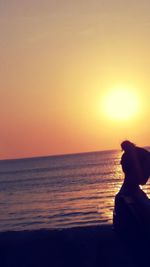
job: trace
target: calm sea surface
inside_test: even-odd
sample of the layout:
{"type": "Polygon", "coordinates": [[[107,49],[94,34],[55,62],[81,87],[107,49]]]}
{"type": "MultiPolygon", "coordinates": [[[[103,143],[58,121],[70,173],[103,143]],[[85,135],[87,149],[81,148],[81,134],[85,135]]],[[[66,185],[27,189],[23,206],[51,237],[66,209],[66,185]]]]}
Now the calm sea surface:
{"type": "MultiPolygon", "coordinates": [[[[105,151],[101,152],[97,152],[69,155],[45,157],[41,158],[24,159],[18,160],[0,161],[0,231],[19,230],[47,229],[66,228],[77,226],[108,224],[112,223],[112,214],[114,202],[114,197],[122,182],[123,177],[119,163],[120,162],[121,152],[117,151],[105,151]]],[[[150,184],[145,186],[145,190],[149,195],[150,189],[150,184]]]]}

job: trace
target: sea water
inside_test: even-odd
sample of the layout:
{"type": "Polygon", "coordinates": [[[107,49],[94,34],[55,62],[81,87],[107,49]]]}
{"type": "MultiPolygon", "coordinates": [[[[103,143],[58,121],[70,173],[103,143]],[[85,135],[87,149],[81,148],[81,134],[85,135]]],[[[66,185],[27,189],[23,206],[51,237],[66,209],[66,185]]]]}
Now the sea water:
{"type": "MultiPolygon", "coordinates": [[[[103,151],[99,152],[95,152],[78,154],[21,159],[0,161],[0,232],[5,231],[13,231],[43,229],[56,229],[68,228],[78,226],[109,224],[112,222],[112,217],[114,202],[114,198],[120,187],[123,180],[123,176],[120,164],[121,151],[103,151]]],[[[145,188],[146,194],[150,192],[149,183],[145,188]]]]}

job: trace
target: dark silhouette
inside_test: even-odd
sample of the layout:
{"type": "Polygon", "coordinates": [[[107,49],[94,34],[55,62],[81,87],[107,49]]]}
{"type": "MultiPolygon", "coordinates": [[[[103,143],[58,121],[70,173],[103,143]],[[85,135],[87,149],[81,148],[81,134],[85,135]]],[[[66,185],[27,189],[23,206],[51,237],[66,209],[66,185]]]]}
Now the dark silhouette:
{"type": "Polygon", "coordinates": [[[121,163],[122,169],[125,175],[123,185],[118,193],[115,198],[115,204],[113,222],[115,229],[120,232],[127,231],[135,231],[140,228],[141,229],[147,229],[150,224],[150,200],[140,187],[140,185],[146,184],[150,175],[150,152],[143,148],[138,147],[130,141],[126,140],[121,143],[121,147],[124,152],[121,159],[121,163]]]}
{"type": "Polygon", "coordinates": [[[135,266],[139,267],[148,266],[149,264],[149,253],[150,231],[150,200],[140,186],[146,184],[150,175],[150,152],[143,148],[138,147],[130,141],[126,140],[127,141],[122,142],[121,147],[124,152],[121,159],[121,163],[122,169],[124,173],[124,180],[122,185],[118,193],[115,198],[115,203],[113,221],[114,228],[116,233],[120,240],[124,243],[135,263],[135,266]]]}

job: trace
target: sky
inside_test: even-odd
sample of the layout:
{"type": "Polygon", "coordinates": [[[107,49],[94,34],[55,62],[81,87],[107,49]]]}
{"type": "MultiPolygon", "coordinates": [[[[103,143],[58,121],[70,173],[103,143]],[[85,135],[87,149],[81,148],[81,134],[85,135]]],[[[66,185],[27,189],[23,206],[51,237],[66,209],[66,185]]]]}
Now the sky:
{"type": "MultiPolygon", "coordinates": [[[[150,0],[128,0],[124,1],[118,0],[26,0],[0,0],[0,120],[1,124],[0,137],[0,159],[86,152],[120,148],[120,142],[125,139],[129,139],[140,146],[150,145],[149,117],[150,81],[149,69],[150,63],[150,0]],[[111,111],[105,111],[105,101],[116,88],[122,88],[133,93],[138,102],[137,109],[134,116],[130,116],[125,120],[111,117],[111,111]]],[[[118,103],[114,101],[113,109],[118,103]]],[[[124,98],[118,101],[124,103],[124,98]]],[[[118,109],[119,115],[122,105],[118,109]]],[[[128,110],[128,105],[123,108],[128,110]]]]}

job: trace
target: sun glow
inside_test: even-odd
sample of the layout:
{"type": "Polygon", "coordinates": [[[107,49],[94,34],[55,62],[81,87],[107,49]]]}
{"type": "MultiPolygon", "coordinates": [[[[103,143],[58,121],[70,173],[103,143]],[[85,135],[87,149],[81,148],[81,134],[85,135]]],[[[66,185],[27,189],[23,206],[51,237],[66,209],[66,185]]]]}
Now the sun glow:
{"type": "Polygon", "coordinates": [[[104,98],[103,105],[103,110],[107,116],[113,118],[111,119],[120,120],[128,120],[136,116],[138,112],[139,108],[139,102],[137,94],[132,90],[131,89],[123,88],[116,88],[118,89],[114,89],[108,92],[104,98]]]}

